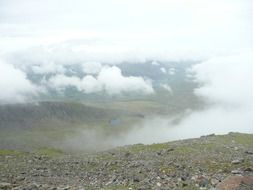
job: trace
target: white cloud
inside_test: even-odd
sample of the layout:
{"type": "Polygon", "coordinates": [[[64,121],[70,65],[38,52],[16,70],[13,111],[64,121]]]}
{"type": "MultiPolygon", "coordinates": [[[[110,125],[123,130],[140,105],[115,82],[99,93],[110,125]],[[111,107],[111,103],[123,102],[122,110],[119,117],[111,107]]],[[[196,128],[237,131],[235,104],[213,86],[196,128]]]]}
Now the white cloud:
{"type": "Polygon", "coordinates": [[[173,92],[170,86],[166,84],[161,84],[160,86],[164,89],[171,93],[173,93],[173,92]]]}
{"type": "Polygon", "coordinates": [[[99,92],[99,91],[103,90],[103,88],[102,83],[92,76],[88,75],[84,77],[81,82],[82,82],[82,87],[85,91],[87,93],[99,92]]]}
{"type": "Polygon", "coordinates": [[[38,65],[32,65],[31,67],[32,71],[36,74],[48,74],[53,73],[51,74],[58,73],[63,73],[67,70],[61,65],[57,64],[53,62],[48,62],[38,65]]]}
{"type": "Polygon", "coordinates": [[[0,78],[0,103],[13,103],[29,101],[31,97],[36,96],[39,91],[39,89],[28,80],[25,73],[11,65],[0,61],[0,73],[1,71],[0,78]]]}
{"type": "MultiPolygon", "coordinates": [[[[70,86],[74,86],[79,90],[83,90],[80,87],[81,82],[80,78],[74,76],[70,77],[65,75],[57,75],[55,76],[50,78],[48,82],[48,85],[54,88],[56,88],[61,91],[62,89],[63,91],[66,87],[70,86]]],[[[47,84],[47,82],[45,81],[43,82],[47,84]]]]}
{"type": "Polygon", "coordinates": [[[198,95],[213,101],[236,105],[251,106],[253,105],[253,87],[251,83],[253,80],[253,52],[250,52],[237,55],[221,57],[214,58],[200,64],[194,66],[192,71],[196,73],[195,77],[197,81],[204,85],[194,91],[198,95]]]}
{"type": "Polygon", "coordinates": [[[169,70],[169,74],[172,75],[174,75],[176,70],[174,69],[176,68],[170,68],[169,70]]]}
{"type": "Polygon", "coordinates": [[[167,70],[163,67],[160,68],[160,69],[162,73],[166,74],[167,72],[167,70]]]}
{"type": "Polygon", "coordinates": [[[49,85],[50,87],[58,89],[60,91],[66,90],[64,89],[67,87],[76,87],[78,91],[81,91],[85,93],[90,93],[97,92],[102,90],[102,87],[100,83],[92,76],[88,75],[84,77],[81,79],[75,76],[57,75],[55,76],[50,78],[48,82],[46,82],[46,85],[49,85]]]}
{"type": "Polygon", "coordinates": [[[98,62],[86,62],[82,64],[82,68],[84,72],[84,73],[91,74],[97,74],[101,71],[102,67],[102,64],[98,62]]]}
{"type": "Polygon", "coordinates": [[[125,92],[138,92],[144,94],[149,94],[154,92],[154,91],[151,84],[147,81],[146,81],[141,77],[135,77],[131,76],[127,77],[123,76],[120,69],[118,67],[114,66],[112,67],[104,67],[99,74],[97,78],[103,85],[105,90],[110,94],[119,94],[125,92]]]}
{"type": "Polygon", "coordinates": [[[159,65],[160,64],[156,61],[152,61],[152,63],[151,64],[155,66],[159,65]]]}
{"type": "Polygon", "coordinates": [[[75,86],[79,91],[83,91],[85,93],[89,93],[98,92],[103,90],[110,95],[119,95],[117,94],[136,92],[142,94],[149,94],[154,92],[151,84],[147,81],[140,77],[135,77],[131,76],[127,77],[123,76],[120,69],[115,66],[110,67],[108,66],[104,66],[96,78],[90,75],[87,75],[81,79],[77,77],[73,76],[57,75],[49,79],[48,84],[50,86],[57,89],[62,90],[69,86],[75,86]]]}
{"type": "Polygon", "coordinates": [[[35,46],[44,46],[61,42],[79,39],[82,43],[77,46],[82,47],[79,53],[87,52],[87,54],[93,58],[87,61],[98,61],[109,59],[120,60],[133,57],[139,58],[139,54],[146,59],[153,57],[163,57],[171,59],[195,59],[204,58],[219,54],[225,54],[241,50],[245,48],[252,48],[252,21],[251,17],[252,9],[252,0],[239,1],[235,0],[179,0],[159,1],[130,0],[126,2],[120,2],[113,0],[109,0],[105,2],[101,2],[97,0],[75,0],[73,4],[66,0],[59,1],[39,0],[35,2],[31,0],[20,1],[18,0],[1,0],[0,15],[1,19],[0,24],[0,48],[1,52],[5,52],[35,46]]]}

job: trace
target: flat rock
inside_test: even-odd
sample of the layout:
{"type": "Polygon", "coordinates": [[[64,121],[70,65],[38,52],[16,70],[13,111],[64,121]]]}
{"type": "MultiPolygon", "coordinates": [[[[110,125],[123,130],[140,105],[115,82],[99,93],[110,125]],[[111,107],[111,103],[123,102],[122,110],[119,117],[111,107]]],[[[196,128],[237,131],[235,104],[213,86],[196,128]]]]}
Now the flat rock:
{"type": "Polygon", "coordinates": [[[245,160],[241,159],[238,159],[234,160],[230,163],[235,164],[239,164],[243,162],[245,160]]]}
{"type": "Polygon", "coordinates": [[[243,174],[243,171],[239,170],[232,170],[231,173],[234,174],[243,174]]]}
{"type": "Polygon", "coordinates": [[[217,185],[217,189],[220,190],[234,190],[238,189],[241,185],[249,187],[248,189],[253,188],[253,176],[231,176],[227,178],[223,181],[217,185]]]}

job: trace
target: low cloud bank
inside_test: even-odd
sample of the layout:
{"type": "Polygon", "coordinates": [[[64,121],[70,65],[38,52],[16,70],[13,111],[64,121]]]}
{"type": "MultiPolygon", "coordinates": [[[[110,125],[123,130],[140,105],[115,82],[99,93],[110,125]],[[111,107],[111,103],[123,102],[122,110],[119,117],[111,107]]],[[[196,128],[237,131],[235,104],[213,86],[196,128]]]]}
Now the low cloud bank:
{"type": "Polygon", "coordinates": [[[26,74],[12,65],[6,63],[0,60],[0,73],[1,71],[0,78],[0,91],[1,89],[0,96],[0,102],[7,103],[25,102],[28,99],[32,97],[37,95],[41,90],[36,86],[31,83],[27,78],[26,74]]]}
{"type": "Polygon", "coordinates": [[[253,88],[252,84],[253,78],[253,52],[225,57],[218,57],[193,66],[191,72],[196,80],[200,85],[200,87],[195,89],[195,93],[209,104],[209,107],[204,110],[191,112],[184,116],[178,124],[173,124],[172,119],[158,118],[147,120],[142,124],[137,126],[125,136],[124,144],[141,143],[154,143],[186,138],[199,137],[199,136],[213,133],[220,134],[228,133],[232,131],[236,132],[253,133],[252,123],[253,125],[253,88]]]}
{"type": "MultiPolygon", "coordinates": [[[[200,84],[200,87],[195,89],[195,93],[206,101],[209,105],[206,109],[197,111],[191,111],[187,110],[184,116],[178,116],[174,118],[169,117],[158,117],[146,119],[141,123],[134,126],[127,132],[116,137],[105,137],[93,131],[92,132],[93,138],[95,135],[97,146],[103,148],[108,148],[130,144],[141,143],[147,144],[164,142],[181,139],[198,137],[214,133],[217,134],[224,134],[230,132],[234,132],[253,133],[252,123],[253,125],[253,95],[252,97],[253,89],[251,82],[253,79],[253,54],[248,53],[233,56],[219,57],[193,66],[190,71],[195,80],[200,84]],[[100,146],[99,143],[103,144],[103,147],[100,146]]],[[[82,137],[90,133],[90,131],[84,131],[71,141],[77,147],[82,147],[82,137]]]]}
{"type": "Polygon", "coordinates": [[[82,78],[79,78],[75,76],[57,75],[49,79],[48,84],[51,88],[62,90],[69,86],[72,86],[78,88],[76,89],[85,93],[92,93],[97,92],[104,91],[110,95],[115,95],[123,93],[128,93],[137,92],[143,94],[147,94],[154,93],[154,90],[152,86],[151,82],[147,81],[140,77],[128,76],[130,77],[123,76],[121,71],[118,67],[114,66],[110,67],[108,66],[104,66],[96,77],[91,75],[87,75],[82,78]]]}

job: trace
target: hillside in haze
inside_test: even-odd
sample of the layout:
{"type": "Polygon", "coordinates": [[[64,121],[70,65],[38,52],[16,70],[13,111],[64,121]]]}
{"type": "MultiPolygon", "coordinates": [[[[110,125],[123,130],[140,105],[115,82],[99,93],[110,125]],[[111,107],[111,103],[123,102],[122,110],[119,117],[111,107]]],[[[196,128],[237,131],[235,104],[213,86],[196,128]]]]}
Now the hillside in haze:
{"type": "Polygon", "coordinates": [[[0,0],[0,190],[37,190],[42,189],[61,190],[92,189],[111,190],[179,190],[183,189],[218,190],[246,190],[253,189],[253,149],[252,145],[253,123],[253,27],[252,23],[253,1],[249,0],[121,0],[0,0]]]}

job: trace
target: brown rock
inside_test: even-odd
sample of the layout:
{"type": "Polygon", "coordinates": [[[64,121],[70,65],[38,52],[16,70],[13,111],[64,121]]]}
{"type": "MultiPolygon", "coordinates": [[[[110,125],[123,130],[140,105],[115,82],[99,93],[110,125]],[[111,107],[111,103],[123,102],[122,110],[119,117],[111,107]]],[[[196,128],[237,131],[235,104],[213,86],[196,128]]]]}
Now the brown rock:
{"type": "Polygon", "coordinates": [[[243,185],[242,184],[250,187],[253,186],[253,176],[231,176],[227,178],[219,184],[217,185],[217,189],[220,190],[235,190],[241,186],[239,185],[243,185]]]}

